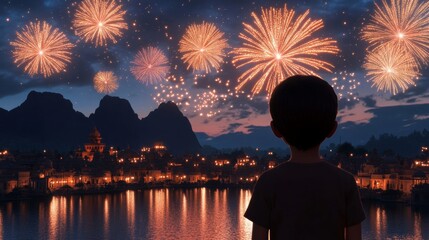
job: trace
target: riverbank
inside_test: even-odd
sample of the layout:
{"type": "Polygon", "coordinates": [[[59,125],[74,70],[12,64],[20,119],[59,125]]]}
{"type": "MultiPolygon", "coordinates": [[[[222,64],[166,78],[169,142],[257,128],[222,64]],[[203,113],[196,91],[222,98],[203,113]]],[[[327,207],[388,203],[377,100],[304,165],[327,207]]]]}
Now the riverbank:
{"type": "Polygon", "coordinates": [[[406,194],[401,191],[397,190],[389,190],[373,189],[361,188],[359,189],[361,198],[363,200],[379,202],[403,203],[414,205],[420,205],[429,206],[429,184],[422,184],[418,185],[412,190],[411,194],[406,194]]]}
{"type": "MultiPolygon", "coordinates": [[[[28,188],[16,189],[9,194],[0,196],[0,201],[32,200],[33,199],[46,199],[55,196],[86,195],[109,194],[120,193],[129,190],[171,189],[192,189],[197,188],[220,189],[252,189],[255,184],[246,182],[242,183],[230,183],[218,181],[209,181],[205,182],[198,182],[192,183],[188,182],[176,183],[161,182],[141,183],[126,184],[121,182],[117,183],[102,185],[80,185],[77,187],[73,187],[66,185],[58,189],[52,191],[40,192],[35,191],[28,188]]],[[[362,201],[377,202],[402,203],[405,204],[429,206],[429,185],[417,188],[410,194],[404,194],[403,192],[396,190],[387,190],[387,191],[362,188],[359,189],[362,201]]]]}
{"type": "Polygon", "coordinates": [[[203,187],[211,189],[253,189],[253,183],[229,183],[217,181],[208,181],[206,182],[198,182],[192,183],[188,182],[176,183],[159,182],[127,184],[122,182],[103,185],[80,185],[77,187],[73,187],[66,185],[58,189],[50,191],[42,192],[35,191],[27,188],[16,189],[11,193],[4,195],[0,195],[0,201],[6,201],[25,200],[49,198],[53,196],[85,195],[110,194],[124,192],[128,190],[138,190],[161,189],[186,189],[201,188],[203,187]]]}

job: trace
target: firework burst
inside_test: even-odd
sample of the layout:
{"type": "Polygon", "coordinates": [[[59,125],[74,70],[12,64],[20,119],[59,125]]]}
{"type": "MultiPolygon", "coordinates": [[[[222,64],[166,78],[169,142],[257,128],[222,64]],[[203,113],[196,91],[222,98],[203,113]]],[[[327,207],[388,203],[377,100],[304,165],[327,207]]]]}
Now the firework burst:
{"type": "Polygon", "coordinates": [[[117,83],[118,78],[115,76],[113,72],[109,71],[102,71],[97,73],[94,77],[93,81],[94,83],[94,87],[97,92],[102,93],[109,94],[115,91],[118,87],[118,81],[117,83]]]}
{"type": "Polygon", "coordinates": [[[125,10],[122,10],[122,6],[116,3],[115,0],[83,0],[78,6],[73,22],[73,26],[75,30],[75,34],[84,39],[86,42],[91,41],[95,42],[96,47],[105,45],[109,39],[114,43],[116,43],[118,38],[123,35],[122,30],[129,28],[124,20],[125,10]]]}
{"type": "Polygon", "coordinates": [[[383,0],[381,5],[375,4],[375,12],[371,19],[369,24],[363,29],[363,39],[369,42],[372,46],[376,48],[383,44],[391,44],[404,47],[408,51],[420,62],[425,62],[429,57],[429,1],[407,0],[390,0],[390,4],[385,0],[383,0]]]}
{"type": "Polygon", "coordinates": [[[380,47],[377,51],[368,54],[365,62],[364,67],[367,71],[367,75],[373,83],[372,86],[376,86],[378,90],[390,91],[394,95],[400,90],[405,91],[411,85],[415,85],[415,81],[419,76],[417,63],[411,54],[401,48],[390,45],[380,47]]]}
{"type": "Polygon", "coordinates": [[[323,28],[323,20],[312,20],[308,17],[309,10],[295,18],[295,11],[286,9],[286,5],[281,9],[272,8],[266,9],[262,8],[262,15],[251,14],[254,20],[254,25],[243,23],[244,27],[244,32],[240,33],[238,37],[244,41],[243,46],[232,51],[235,55],[232,62],[239,68],[245,67],[245,71],[238,79],[239,83],[236,89],[238,90],[251,81],[256,81],[252,89],[252,94],[258,94],[266,84],[265,89],[269,95],[278,83],[282,81],[289,76],[297,74],[308,74],[317,75],[314,70],[325,70],[330,72],[333,67],[330,63],[317,58],[319,54],[335,54],[339,52],[335,41],[329,38],[315,38],[310,35],[323,28]]]}
{"type": "Polygon", "coordinates": [[[189,26],[179,43],[179,52],[183,54],[182,59],[184,62],[188,64],[187,69],[191,67],[196,71],[204,71],[208,73],[213,69],[219,69],[225,55],[224,52],[225,48],[228,47],[227,41],[224,37],[224,33],[219,30],[214,24],[204,22],[201,24],[193,24],[189,26]]]}
{"type": "Polygon", "coordinates": [[[168,61],[167,57],[164,54],[160,49],[152,47],[148,47],[140,50],[135,57],[134,61],[130,62],[134,65],[131,67],[131,71],[137,80],[147,83],[154,84],[162,81],[166,76],[169,70],[168,61]]]}
{"type": "Polygon", "coordinates": [[[56,28],[52,30],[52,26],[45,22],[31,22],[23,28],[21,32],[17,32],[17,39],[10,43],[13,48],[13,56],[18,67],[24,66],[24,71],[31,76],[40,75],[47,77],[65,70],[67,63],[70,63],[71,59],[71,49],[73,46],[64,34],[56,28]]]}

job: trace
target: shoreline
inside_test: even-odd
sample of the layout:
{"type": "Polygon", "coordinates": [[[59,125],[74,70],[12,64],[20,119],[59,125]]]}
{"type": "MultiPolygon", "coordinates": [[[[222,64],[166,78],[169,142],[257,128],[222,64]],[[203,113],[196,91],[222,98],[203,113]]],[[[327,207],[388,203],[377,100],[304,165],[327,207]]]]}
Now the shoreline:
{"type": "MultiPolygon", "coordinates": [[[[110,184],[102,186],[97,186],[71,187],[67,185],[65,187],[44,193],[28,190],[29,189],[18,190],[6,195],[0,196],[0,203],[5,202],[40,199],[40,200],[52,198],[54,196],[75,196],[111,194],[120,193],[131,190],[134,191],[150,190],[155,189],[180,189],[184,190],[188,189],[203,188],[218,190],[231,189],[239,189],[252,190],[254,185],[247,183],[239,183],[203,182],[192,183],[184,182],[176,184],[159,182],[161,183],[129,184],[110,184]]],[[[429,199],[417,202],[413,202],[413,198],[412,194],[406,195],[399,191],[387,191],[367,189],[359,188],[361,200],[367,202],[402,204],[417,206],[429,206],[429,199]]]]}
{"type": "Polygon", "coordinates": [[[245,183],[241,184],[227,183],[192,183],[184,182],[177,184],[156,183],[136,184],[110,184],[102,186],[71,187],[67,185],[59,189],[43,193],[25,189],[17,190],[6,195],[0,196],[0,203],[3,202],[27,200],[38,199],[47,199],[56,196],[90,195],[108,194],[119,193],[131,190],[136,191],[156,189],[193,189],[197,188],[220,189],[245,189],[249,190],[253,189],[253,184],[249,184],[245,183]]]}

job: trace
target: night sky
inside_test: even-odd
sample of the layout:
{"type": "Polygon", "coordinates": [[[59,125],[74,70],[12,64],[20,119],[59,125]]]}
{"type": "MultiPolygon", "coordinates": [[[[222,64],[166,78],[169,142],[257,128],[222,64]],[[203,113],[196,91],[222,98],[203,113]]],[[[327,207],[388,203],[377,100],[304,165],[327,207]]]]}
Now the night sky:
{"type": "MultiPolygon", "coordinates": [[[[219,72],[196,77],[197,73],[187,69],[178,50],[178,44],[187,27],[193,23],[211,22],[224,32],[230,46],[227,51],[240,46],[242,42],[238,36],[243,29],[243,22],[252,22],[251,11],[260,14],[261,7],[282,7],[285,3],[299,15],[310,9],[311,19],[323,19],[325,27],[317,32],[316,36],[333,38],[338,42],[339,54],[334,56],[324,54],[323,58],[335,66],[333,73],[319,72],[317,73],[332,84],[332,79],[341,73],[348,72],[348,78],[360,83],[355,90],[351,90],[353,97],[341,97],[339,119],[341,123],[366,124],[376,117],[374,113],[378,109],[389,107],[404,110],[404,105],[414,105],[404,117],[417,122],[429,119],[429,81],[426,76],[429,72],[425,66],[421,70],[421,76],[415,86],[394,96],[389,93],[377,92],[371,85],[362,66],[364,60],[367,43],[361,40],[361,30],[374,10],[374,2],[365,0],[357,1],[336,0],[320,1],[257,1],[223,0],[210,1],[194,0],[149,1],[129,0],[120,2],[126,11],[125,20],[129,27],[115,45],[110,41],[106,47],[95,47],[90,43],[86,43],[73,33],[72,22],[79,1],[57,0],[2,0],[0,11],[0,107],[10,111],[24,101],[28,93],[33,90],[55,92],[60,93],[72,102],[76,110],[88,115],[94,112],[104,94],[97,93],[94,89],[92,79],[97,71],[113,71],[119,78],[119,88],[111,94],[129,100],[135,112],[142,118],[157,107],[157,102],[153,99],[159,90],[154,90],[155,85],[146,85],[136,80],[130,72],[130,63],[136,54],[142,47],[153,46],[162,49],[170,61],[170,75],[183,77],[186,84],[182,85],[183,91],[187,90],[195,98],[216,89],[216,94],[226,94],[236,86],[238,76],[243,72],[231,64],[232,54],[228,54],[219,72]],[[45,21],[64,32],[74,45],[72,59],[65,72],[45,78],[39,76],[30,77],[14,64],[10,42],[16,38],[16,32],[30,22],[37,20],[45,21]],[[412,113],[415,106],[428,109],[426,115],[412,113]]],[[[179,107],[190,120],[194,130],[214,136],[236,132],[249,132],[252,127],[269,125],[268,103],[264,95],[258,95],[249,100],[246,93],[237,96],[230,96],[200,110],[196,110],[195,103],[179,107]],[[206,113],[217,112],[213,117],[207,117],[206,113]]],[[[177,84],[164,81],[165,86],[177,84]]],[[[351,84],[344,82],[346,89],[351,84]]]]}

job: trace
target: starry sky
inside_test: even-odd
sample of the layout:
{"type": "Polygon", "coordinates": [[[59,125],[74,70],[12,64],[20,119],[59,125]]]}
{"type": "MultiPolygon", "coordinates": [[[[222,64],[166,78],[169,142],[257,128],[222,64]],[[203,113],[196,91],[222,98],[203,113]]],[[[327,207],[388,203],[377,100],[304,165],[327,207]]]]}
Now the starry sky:
{"type": "MultiPolygon", "coordinates": [[[[148,1],[138,0],[118,1],[126,11],[125,18],[128,28],[116,44],[109,42],[107,46],[97,47],[80,39],[74,32],[72,21],[79,1],[59,0],[2,0],[0,8],[0,48],[1,52],[0,65],[0,108],[11,110],[23,102],[30,91],[45,91],[61,93],[65,98],[71,100],[75,109],[88,116],[95,111],[104,94],[97,93],[94,89],[92,79],[97,71],[113,71],[119,78],[119,88],[110,95],[127,99],[141,119],[158,106],[160,85],[146,85],[136,80],[130,71],[130,64],[138,50],[143,47],[152,46],[160,48],[166,55],[170,62],[170,76],[175,76],[184,82],[177,91],[188,92],[193,98],[189,105],[183,104],[179,107],[189,119],[195,132],[200,132],[211,137],[240,132],[248,133],[258,126],[268,126],[270,119],[266,97],[262,95],[256,95],[250,99],[245,93],[232,96],[228,95],[237,84],[237,80],[242,71],[231,64],[232,54],[227,54],[219,72],[200,74],[187,69],[181,58],[178,44],[189,24],[207,22],[213,23],[225,34],[229,47],[227,51],[240,46],[242,41],[238,36],[243,30],[243,22],[252,23],[251,12],[259,14],[262,7],[282,7],[287,3],[287,8],[295,10],[298,15],[309,9],[311,19],[323,19],[324,27],[315,34],[319,37],[329,37],[335,39],[340,52],[335,56],[327,55],[322,58],[334,65],[333,73],[319,72],[317,73],[333,85],[335,77],[346,76],[346,81],[336,81],[339,86],[344,85],[345,89],[339,91],[343,96],[340,101],[339,123],[365,124],[383,116],[373,114],[379,109],[396,107],[406,112],[407,106],[416,106],[427,109],[427,114],[415,113],[411,107],[406,118],[416,121],[427,120],[429,116],[429,89],[428,70],[425,66],[421,70],[421,76],[416,85],[401,93],[393,95],[372,88],[363,66],[367,44],[361,38],[361,32],[374,10],[374,2],[366,0],[349,1],[345,0],[310,1],[294,0],[287,1],[201,0],[158,0],[148,1]],[[45,21],[64,32],[70,41],[75,45],[72,50],[72,59],[65,72],[46,78],[39,76],[30,77],[14,64],[10,42],[16,38],[16,32],[21,30],[27,23],[38,20],[45,21]],[[214,89],[218,95],[224,94],[229,96],[224,98],[212,97],[214,89]],[[357,88],[349,90],[349,80],[353,80],[357,88]],[[204,100],[210,102],[205,107],[204,100]],[[206,116],[214,113],[210,118],[206,116]],[[345,97],[348,93],[352,96],[345,97]]],[[[174,86],[178,82],[164,82],[163,86],[174,86]]]]}

